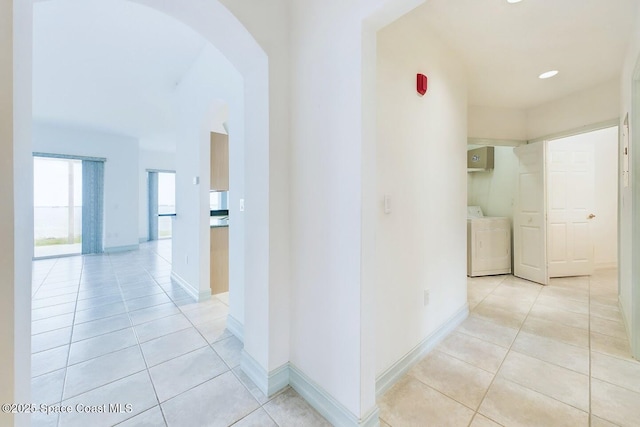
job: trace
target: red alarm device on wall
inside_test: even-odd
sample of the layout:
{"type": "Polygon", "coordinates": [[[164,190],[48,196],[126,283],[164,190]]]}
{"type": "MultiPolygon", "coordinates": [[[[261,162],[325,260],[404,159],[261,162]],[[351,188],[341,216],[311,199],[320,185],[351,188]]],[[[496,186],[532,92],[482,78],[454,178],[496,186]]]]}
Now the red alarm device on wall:
{"type": "Polygon", "coordinates": [[[427,89],[427,82],[428,80],[426,75],[422,74],[417,74],[417,91],[420,95],[424,95],[426,93],[427,89]]]}

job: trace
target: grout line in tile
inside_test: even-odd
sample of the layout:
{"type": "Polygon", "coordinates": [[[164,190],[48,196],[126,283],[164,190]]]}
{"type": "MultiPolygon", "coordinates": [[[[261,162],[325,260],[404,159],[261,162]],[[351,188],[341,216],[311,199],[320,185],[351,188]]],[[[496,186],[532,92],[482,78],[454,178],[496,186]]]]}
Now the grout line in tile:
{"type": "MultiPolygon", "coordinates": [[[[32,298],[33,300],[33,296],[35,296],[42,285],[43,285],[47,278],[50,274],[54,267],[58,262],[57,258],[55,261],[56,262],[53,262],[51,266],[48,270],[46,274],[44,276],[40,284],[33,294],[32,293],[32,298]]],[[[32,263],[32,275],[33,273],[33,261],[32,263]]]]}
{"type": "MultiPolygon", "coordinates": [[[[474,309],[481,305],[486,299],[489,296],[505,281],[508,276],[506,275],[505,275],[496,286],[481,299],[474,307],[474,309]]],[[[467,301],[468,299],[468,288],[467,290],[467,301]]],[[[467,279],[467,284],[468,282],[469,276],[467,279]]],[[[471,312],[474,310],[469,311],[471,312]]]]}
{"type": "MultiPolygon", "coordinates": [[[[113,427],[121,426],[121,425],[135,417],[146,413],[152,410],[157,406],[160,410],[160,405],[158,404],[139,413],[134,415],[134,416],[120,421],[113,425],[113,427]]],[[[165,423],[164,426],[166,426],[166,420],[164,420],[164,415],[161,410],[161,412],[162,416],[165,423]]]]}
{"type": "MultiPolygon", "coordinates": [[[[123,376],[125,377],[117,378],[112,380],[95,387],[92,388],[62,399],[61,401],[65,401],[71,399],[76,398],[85,394],[114,383],[138,374],[145,371],[145,369],[141,369],[133,373],[123,376]]],[[[64,388],[63,390],[63,398],[64,396],[64,388]]]]}
{"type": "MultiPolygon", "coordinates": [[[[112,333],[121,331],[125,329],[132,328],[133,330],[134,326],[130,324],[127,326],[121,327],[121,328],[102,333],[98,334],[86,338],[80,339],[82,340],[73,341],[73,335],[72,333],[71,340],[71,344],[79,343],[90,339],[96,338],[112,333]]],[[[101,319],[97,319],[98,321],[105,320],[106,320],[112,317],[116,317],[124,314],[126,313],[123,313],[118,315],[107,317],[101,319]]],[[[80,323],[77,325],[82,325],[90,322],[86,322],[84,323],[80,323]]]]}
{"type": "MultiPolygon", "coordinates": [[[[474,416],[478,410],[482,401],[479,403],[477,408],[472,407],[467,404],[460,401],[454,397],[447,394],[437,389],[433,386],[412,375],[408,372],[404,375],[410,376],[412,379],[417,381],[423,385],[428,387],[436,391],[440,394],[451,400],[455,401],[457,403],[474,412],[474,416]]],[[[473,416],[471,420],[473,420],[473,416]]],[[[496,374],[491,374],[494,375],[496,374]]]]}
{"type": "MultiPolygon", "coordinates": [[[[73,316],[71,324],[71,329],[70,340],[65,366],[65,370],[62,388],[61,399],[60,401],[61,403],[64,396],[64,392],[66,387],[68,370],[70,357],[71,353],[71,340],[73,336],[77,306],[78,306],[78,299],[79,287],[76,295],[73,316]]],[[[82,278],[82,274],[84,269],[84,260],[82,261],[80,272],[80,279],[82,278]]],[[[57,421],[58,427],[60,423],[60,415],[57,421]]]]}
{"type": "Polygon", "coordinates": [[[626,358],[622,356],[615,354],[604,353],[604,352],[595,349],[591,349],[590,352],[609,357],[622,361],[634,363],[640,363],[640,361],[632,358],[631,354],[626,358]]]}
{"type": "MultiPolygon", "coordinates": [[[[138,334],[133,324],[128,307],[125,302],[126,314],[128,318],[131,325],[134,336],[136,340],[136,345],[142,357],[145,366],[145,370],[147,374],[149,381],[152,386],[157,404],[160,405],[160,400],[159,400],[156,388],[149,371],[149,365],[147,361],[139,339],[138,334]]],[[[122,289],[118,279],[116,279],[116,282],[120,291],[122,297],[122,289]]],[[[111,261],[111,255],[108,259],[113,269],[113,264],[111,261]]],[[[163,413],[163,419],[166,425],[166,420],[163,413]]],[[[133,418],[130,417],[126,419],[133,418]]]]}
{"type": "MultiPolygon", "coordinates": [[[[437,352],[457,360],[469,366],[474,368],[479,369],[492,375],[496,375],[496,373],[489,371],[485,369],[472,364],[462,359],[461,359],[454,355],[452,355],[437,348],[439,346],[434,347],[426,356],[433,353],[433,352],[437,352]]],[[[471,336],[469,337],[474,338],[489,344],[496,345],[489,342],[476,337],[471,336]]],[[[498,346],[504,349],[506,347],[498,346]]],[[[505,357],[506,359],[506,354],[505,357]]],[[[425,358],[421,359],[422,360],[425,358]]]]}
{"type": "Polygon", "coordinates": [[[489,391],[493,385],[502,367],[510,352],[513,345],[516,341],[521,331],[523,326],[528,318],[532,308],[535,303],[540,295],[544,287],[540,286],[538,293],[534,301],[521,324],[515,337],[508,349],[497,370],[493,377],[491,382],[487,388],[477,408],[476,413],[480,413],[478,412],[484,402],[489,391]]]}

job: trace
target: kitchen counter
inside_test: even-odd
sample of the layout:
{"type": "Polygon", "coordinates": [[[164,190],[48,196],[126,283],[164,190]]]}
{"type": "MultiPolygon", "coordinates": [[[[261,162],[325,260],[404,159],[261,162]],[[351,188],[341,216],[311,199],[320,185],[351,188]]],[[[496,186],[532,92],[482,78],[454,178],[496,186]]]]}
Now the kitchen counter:
{"type": "Polygon", "coordinates": [[[210,226],[211,228],[220,227],[228,227],[228,216],[222,216],[224,217],[218,216],[211,216],[210,219],[210,226]]]}

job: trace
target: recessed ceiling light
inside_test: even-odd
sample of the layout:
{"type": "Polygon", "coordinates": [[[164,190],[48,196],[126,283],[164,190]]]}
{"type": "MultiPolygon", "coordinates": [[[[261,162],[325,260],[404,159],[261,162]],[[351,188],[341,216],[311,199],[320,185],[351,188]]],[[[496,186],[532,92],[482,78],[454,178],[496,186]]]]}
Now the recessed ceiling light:
{"type": "Polygon", "coordinates": [[[550,70],[552,71],[548,71],[541,74],[539,76],[540,79],[547,79],[553,77],[558,74],[558,71],[556,70],[550,70]]]}
{"type": "Polygon", "coordinates": [[[512,4],[521,2],[523,0],[507,0],[508,3],[512,4]]]}

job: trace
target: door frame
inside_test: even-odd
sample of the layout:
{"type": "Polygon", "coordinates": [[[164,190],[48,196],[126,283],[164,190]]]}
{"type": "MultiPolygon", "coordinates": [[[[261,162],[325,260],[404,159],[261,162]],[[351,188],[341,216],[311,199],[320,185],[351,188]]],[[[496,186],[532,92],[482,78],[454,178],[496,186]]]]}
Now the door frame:
{"type": "MultiPolygon", "coordinates": [[[[146,229],[147,227],[147,237],[146,241],[160,240],[157,235],[155,239],[151,239],[151,227],[152,225],[150,221],[151,213],[151,193],[150,182],[149,178],[151,173],[172,173],[176,176],[176,171],[174,170],[164,169],[148,168],[145,170],[146,176],[146,191],[147,195],[146,200],[146,209],[145,209],[147,220],[146,229]]],[[[157,201],[157,193],[156,195],[156,203],[157,201]]],[[[158,212],[156,211],[156,217],[158,212]]],[[[156,228],[157,226],[157,220],[156,222],[156,228]]]]}
{"type": "Polygon", "coordinates": [[[631,110],[629,127],[630,139],[629,144],[630,180],[632,201],[631,214],[632,223],[631,264],[631,309],[630,318],[631,327],[629,332],[630,346],[633,357],[640,360],[640,236],[640,224],[635,220],[640,217],[640,129],[640,94],[640,55],[636,62],[632,78],[631,110]]]}

